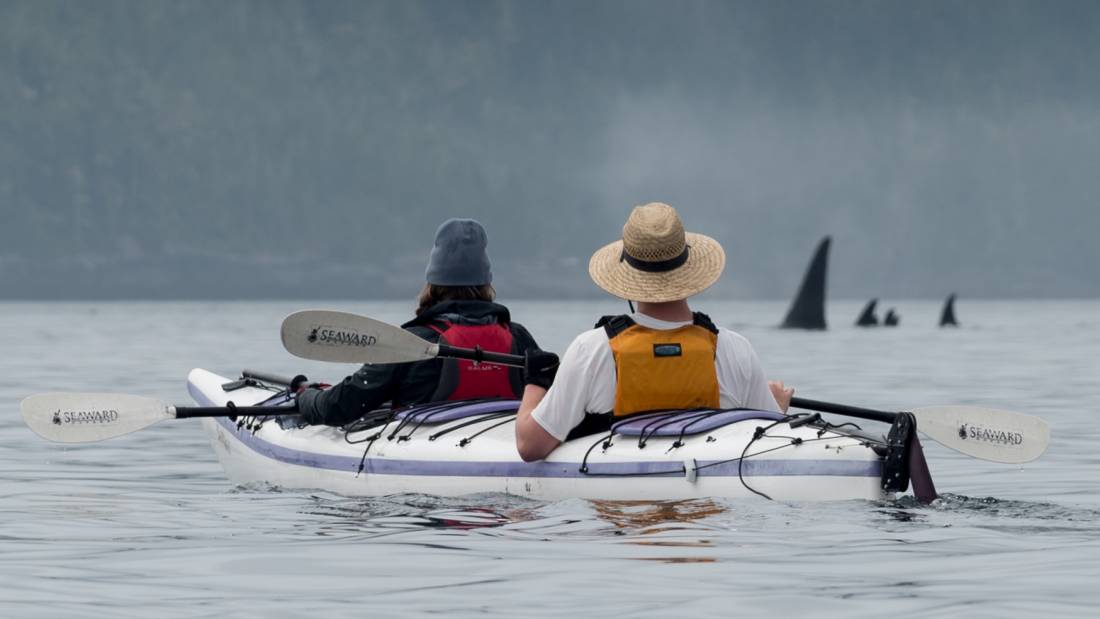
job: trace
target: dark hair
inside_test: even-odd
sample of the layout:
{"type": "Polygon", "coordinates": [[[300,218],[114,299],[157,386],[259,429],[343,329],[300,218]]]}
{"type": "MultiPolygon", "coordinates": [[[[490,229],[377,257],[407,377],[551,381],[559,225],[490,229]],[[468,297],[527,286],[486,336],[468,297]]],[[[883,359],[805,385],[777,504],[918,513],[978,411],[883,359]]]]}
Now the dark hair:
{"type": "Polygon", "coordinates": [[[495,291],[491,284],[476,286],[444,286],[432,284],[425,284],[417,299],[418,305],[416,312],[418,316],[431,307],[442,302],[452,300],[470,300],[493,301],[495,297],[495,291]]]}

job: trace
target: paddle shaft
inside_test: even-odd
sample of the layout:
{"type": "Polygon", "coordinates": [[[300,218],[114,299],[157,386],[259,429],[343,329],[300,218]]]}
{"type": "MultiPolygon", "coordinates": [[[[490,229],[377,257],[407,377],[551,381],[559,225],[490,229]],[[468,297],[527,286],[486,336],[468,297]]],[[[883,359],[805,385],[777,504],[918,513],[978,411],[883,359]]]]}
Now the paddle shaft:
{"type": "Polygon", "coordinates": [[[828,413],[889,423],[893,423],[899,413],[876,410],[796,397],[792,397],[790,405],[794,407],[828,413]]]}
{"type": "Polygon", "coordinates": [[[172,407],[176,419],[194,418],[225,417],[246,416],[287,415],[296,415],[300,414],[296,406],[244,406],[224,407],[172,407]]]}
{"type": "MultiPolygon", "coordinates": [[[[876,410],[808,399],[797,397],[791,399],[791,406],[799,408],[889,423],[894,421],[898,413],[876,410]]],[[[525,360],[523,356],[503,353],[488,352],[440,344],[438,356],[443,357],[459,358],[519,367],[524,365],[525,360]]]]}
{"type": "Polygon", "coordinates": [[[255,370],[245,369],[242,373],[242,378],[252,378],[270,384],[284,386],[289,386],[293,379],[288,377],[255,370]]]}
{"type": "Polygon", "coordinates": [[[492,352],[475,349],[461,348],[443,344],[439,344],[439,349],[438,356],[443,357],[456,358],[516,367],[524,367],[525,363],[525,357],[518,355],[492,352]]]}

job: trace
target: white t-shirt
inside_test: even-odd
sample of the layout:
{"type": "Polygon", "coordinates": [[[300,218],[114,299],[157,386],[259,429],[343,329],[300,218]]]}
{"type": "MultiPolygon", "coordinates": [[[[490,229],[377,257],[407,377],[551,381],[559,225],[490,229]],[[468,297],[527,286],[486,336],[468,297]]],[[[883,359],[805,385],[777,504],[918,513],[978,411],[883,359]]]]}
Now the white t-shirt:
{"type": "MultiPolygon", "coordinates": [[[[583,333],[576,337],[565,352],[552,387],[532,413],[533,419],[546,431],[560,441],[564,441],[569,432],[582,421],[585,413],[605,413],[613,410],[616,390],[616,373],[613,355],[605,330],[601,327],[583,333]]],[[[754,350],[746,338],[728,329],[720,328],[717,341],[716,362],[721,407],[780,411],[768,386],[764,371],[754,350]]],[[[692,323],[663,321],[640,313],[634,313],[629,316],[639,325],[656,330],[672,330],[692,323]]]]}

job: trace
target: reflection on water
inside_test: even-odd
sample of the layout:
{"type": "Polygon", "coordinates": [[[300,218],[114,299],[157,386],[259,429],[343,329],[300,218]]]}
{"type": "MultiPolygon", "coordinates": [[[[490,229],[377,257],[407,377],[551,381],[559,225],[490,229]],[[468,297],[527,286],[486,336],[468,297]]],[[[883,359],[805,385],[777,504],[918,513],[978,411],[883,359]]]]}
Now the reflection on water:
{"type": "Polygon", "coordinates": [[[591,501],[597,516],[612,524],[622,532],[637,532],[642,535],[671,530],[667,525],[678,523],[693,523],[726,512],[725,508],[711,499],[699,499],[672,501],[609,501],[597,500],[591,501]]]}
{"type": "Polygon", "coordinates": [[[708,563],[713,563],[718,560],[713,557],[634,557],[633,560],[644,561],[650,561],[662,563],[677,564],[708,563]]]}
{"type": "MultiPolygon", "coordinates": [[[[725,513],[726,508],[710,498],[689,500],[648,502],[640,501],[591,501],[597,517],[614,525],[616,534],[629,536],[625,543],[641,546],[697,549],[713,547],[715,540],[704,535],[714,535],[703,523],[707,518],[725,513]]],[[[684,556],[632,557],[639,560],[673,563],[706,563],[718,561],[717,557],[696,555],[684,556]]]]}
{"type": "MultiPolygon", "coordinates": [[[[668,501],[575,501],[568,518],[545,510],[545,504],[517,497],[496,494],[451,498],[412,494],[378,498],[351,498],[328,495],[312,494],[309,507],[301,513],[324,518],[313,529],[313,534],[326,537],[373,539],[422,531],[445,530],[452,532],[477,531],[485,535],[491,529],[500,529],[492,535],[517,539],[540,535],[588,536],[592,541],[623,543],[641,547],[706,549],[714,547],[717,522],[708,523],[708,519],[728,512],[728,507],[712,499],[668,501]]],[[[715,562],[717,557],[696,555],[682,556],[669,555],[658,557],[632,557],[637,559],[676,562],[715,562]]],[[[260,486],[238,487],[238,492],[263,492],[260,486]]]]}

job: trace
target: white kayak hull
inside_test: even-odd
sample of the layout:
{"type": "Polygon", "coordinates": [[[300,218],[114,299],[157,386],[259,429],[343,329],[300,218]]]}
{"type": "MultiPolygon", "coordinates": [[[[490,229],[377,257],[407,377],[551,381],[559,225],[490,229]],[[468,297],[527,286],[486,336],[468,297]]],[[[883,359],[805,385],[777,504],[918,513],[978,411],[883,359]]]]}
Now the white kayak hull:
{"type": "MultiPolygon", "coordinates": [[[[819,428],[758,420],[740,421],[695,435],[648,438],[642,448],[637,437],[614,436],[605,450],[601,436],[585,437],[564,443],[542,462],[523,463],[514,447],[514,422],[493,416],[482,421],[464,419],[425,426],[391,439],[387,433],[370,443],[350,444],[341,429],[324,426],[285,429],[273,420],[242,425],[227,418],[208,418],[201,421],[230,480],[239,484],[268,484],[284,488],[320,489],[348,496],[380,496],[409,493],[449,496],[499,492],[543,500],[574,498],[621,500],[655,500],[706,497],[759,497],[758,492],[777,500],[804,501],[886,498],[881,488],[881,459],[863,438],[828,431],[819,437],[819,428]],[[764,437],[753,440],[757,427],[773,426],[764,437]]],[[[246,387],[227,392],[221,387],[231,379],[197,368],[188,376],[189,390],[196,402],[203,406],[252,405],[268,400],[274,392],[256,387],[246,387]]],[[[360,440],[379,432],[372,430],[352,435],[360,440]]]]}

